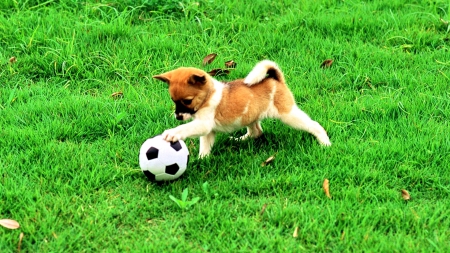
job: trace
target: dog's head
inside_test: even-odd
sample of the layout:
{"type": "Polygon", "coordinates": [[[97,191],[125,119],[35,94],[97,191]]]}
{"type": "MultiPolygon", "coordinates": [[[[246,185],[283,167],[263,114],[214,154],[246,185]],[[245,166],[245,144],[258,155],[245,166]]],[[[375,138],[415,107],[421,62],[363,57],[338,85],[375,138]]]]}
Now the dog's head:
{"type": "Polygon", "coordinates": [[[209,75],[205,72],[199,69],[182,67],[159,75],[153,76],[153,78],[163,81],[169,85],[169,92],[172,99],[175,104],[175,117],[179,120],[186,120],[190,118],[200,109],[204,106],[209,94],[211,83],[209,75]]]}

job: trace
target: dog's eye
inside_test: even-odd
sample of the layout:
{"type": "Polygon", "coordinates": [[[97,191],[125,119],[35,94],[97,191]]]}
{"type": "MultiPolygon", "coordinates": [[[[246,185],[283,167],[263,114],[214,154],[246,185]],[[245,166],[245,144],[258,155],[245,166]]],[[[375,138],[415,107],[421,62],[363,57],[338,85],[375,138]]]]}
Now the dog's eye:
{"type": "Polygon", "coordinates": [[[186,99],[181,101],[186,105],[190,105],[192,103],[192,99],[186,99]]]}

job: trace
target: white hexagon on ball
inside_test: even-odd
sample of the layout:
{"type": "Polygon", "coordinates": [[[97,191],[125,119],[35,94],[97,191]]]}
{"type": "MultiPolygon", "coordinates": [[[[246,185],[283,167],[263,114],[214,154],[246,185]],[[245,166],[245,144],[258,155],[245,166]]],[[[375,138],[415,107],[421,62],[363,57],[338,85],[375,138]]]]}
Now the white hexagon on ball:
{"type": "Polygon", "coordinates": [[[176,179],[182,175],[185,171],[189,160],[189,151],[184,141],[180,140],[176,142],[168,142],[163,139],[161,135],[145,140],[140,149],[139,158],[139,164],[141,169],[150,181],[167,181],[176,179]]]}

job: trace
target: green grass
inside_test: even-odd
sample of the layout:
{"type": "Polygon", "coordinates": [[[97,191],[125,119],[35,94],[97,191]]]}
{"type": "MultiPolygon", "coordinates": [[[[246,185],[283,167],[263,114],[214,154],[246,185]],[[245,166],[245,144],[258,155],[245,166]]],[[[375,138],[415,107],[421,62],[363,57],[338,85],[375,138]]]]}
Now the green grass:
{"type": "Polygon", "coordinates": [[[0,252],[17,252],[20,232],[24,234],[21,249],[25,252],[192,252],[325,252],[450,252],[450,172],[450,139],[449,135],[450,103],[450,26],[441,21],[450,21],[450,5],[447,0],[322,1],[210,1],[206,0],[162,3],[157,1],[19,1],[5,0],[0,5],[0,217],[17,220],[22,226],[16,230],[0,229],[0,252]],[[172,116],[173,106],[164,83],[152,80],[151,76],[181,66],[201,67],[202,58],[212,52],[219,53],[216,61],[205,69],[221,67],[225,61],[233,59],[239,65],[226,79],[244,78],[257,61],[268,58],[280,64],[300,107],[327,130],[333,143],[331,148],[322,148],[311,135],[293,130],[274,120],[264,120],[265,138],[241,143],[229,140],[226,134],[219,135],[210,158],[198,161],[198,139],[186,140],[193,158],[183,178],[166,184],[155,184],[148,181],[140,171],[137,158],[140,145],[148,138],[179,124],[172,116]],[[198,196],[200,201],[183,211],[168,195],[179,198],[185,187],[189,189],[188,201],[198,196]],[[326,177],[330,180],[331,200],[324,195],[321,184],[326,177]],[[335,59],[332,67],[326,70],[319,67],[324,59],[335,59]],[[261,168],[262,161],[276,153],[273,164],[261,168]],[[401,196],[401,188],[409,191],[412,199],[406,203],[401,196]],[[115,99],[110,94],[123,91],[123,97],[115,99]],[[7,61],[13,56],[18,60],[13,65],[7,61]],[[209,192],[204,192],[204,182],[209,184],[209,192]],[[298,226],[298,238],[292,237],[298,226]]]}

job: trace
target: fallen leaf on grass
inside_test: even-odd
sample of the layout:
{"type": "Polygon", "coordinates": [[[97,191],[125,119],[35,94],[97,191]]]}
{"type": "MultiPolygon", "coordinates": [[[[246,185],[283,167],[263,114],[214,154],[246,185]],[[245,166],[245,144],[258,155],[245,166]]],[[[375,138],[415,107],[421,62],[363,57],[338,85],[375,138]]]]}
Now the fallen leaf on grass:
{"type": "Polygon", "coordinates": [[[267,207],[267,204],[264,204],[261,210],[260,215],[262,216],[264,213],[267,207]]]}
{"type": "Polygon", "coordinates": [[[204,66],[213,62],[217,55],[216,53],[214,53],[207,55],[203,60],[203,64],[204,66]]]}
{"type": "Polygon", "coordinates": [[[17,61],[16,56],[15,58],[14,56],[10,58],[9,61],[12,65],[13,64],[17,61]]]}
{"type": "Polygon", "coordinates": [[[123,97],[123,92],[121,91],[117,91],[119,92],[115,92],[111,94],[111,98],[112,96],[115,100],[116,99],[123,97]]]}
{"type": "Polygon", "coordinates": [[[216,76],[227,75],[231,72],[230,71],[226,69],[214,69],[208,72],[208,74],[212,76],[216,76]]]}
{"type": "Polygon", "coordinates": [[[408,191],[404,189],[401,190],[402,198],[406,201],[410,200],[410,195],[408,191]]]}
{"type": "Polygon", "coordinates": [[[6,228],[11,229],[16,229],[20,227],[19,223],[17,221],[9,219],[1,219],[0,221],[0,225],[6,228]]]}
{"type": "Polygon", "coordinates": [[[24,235],[22,231],[19,236],[18,251],[19,253],[21,250],[21,246],[24,235]]]}
{"type": "Polygon", "coordinates": [[[332,63],[333,63],[333,59],[326,59],[328,60],[324,60],[320,66],[322,68],[327,68],[331,67],[332,63]]]}
{"type": "Polygon", "coordinates": [[[294,231],[293,233],[293,237],[296,238],[298,237],[298,226],[297,226],[294,231]]]}
{"type": "Polygon", "coordinates": [[[230,61],[225,62],[225,66],[228,68],[236,68],[237,64],[232,60],[228,60],[230,61]]]}
{"type": "Polygon", "coordinates": [[[275,158],[276,152],[275,154],[266,159],[261,165],[261,166],[265,166],[271,163],[275,158]]]}
{"type": "Polygon", "coordinates": [[[326,196],[331,199],[331,196],[329,190],[329,180],[327,179],[325,179],[323,183],[323,189],[325,193],[326,196]]]}

